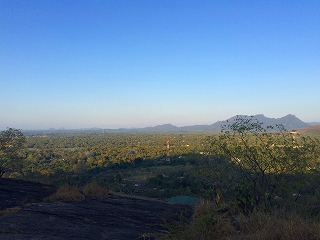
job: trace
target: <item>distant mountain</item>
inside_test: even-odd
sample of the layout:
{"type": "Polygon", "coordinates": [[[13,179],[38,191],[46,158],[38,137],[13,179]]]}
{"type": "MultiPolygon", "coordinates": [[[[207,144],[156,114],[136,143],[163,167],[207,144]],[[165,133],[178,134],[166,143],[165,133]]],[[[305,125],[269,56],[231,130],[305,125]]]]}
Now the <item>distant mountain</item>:
{"type": "MultiPolygon", "coordinates": [[[[285,128],[289,130],[301,128],[309,126],[310,125],[302,121],[294,115],[290,114],[280,118],[269,118],[263,115],[264,114],[259,114],[257,115],[251,116],[252,118],[257,120],[262,123],[264,127],[269,126],[274,126],[278,124],[282,124],[285,128]]],[[[236,118],[238,116],[231,117],[233,118],[228,119],[228,122],[233,122],[236,118]]],[[[242,115],[244,117],[248,117],[250,116],[242,115]]]]}
{"type": "Polygon", "coordinates": [[[320,125],[320,122],[308,122],[309,125],[312,126],[316,125],[320,125]]]}
{"type": "Polygon", "coordinates": [[[213,124],[209,125],[197,125],[178,127],[171,124],[167,124],[159,125],[152,127],[141,128],[133,129],[106,129],[105,132],[145,132],[149,131],[160,132],[196,132],[200,131],[207,132],[221,132],[221,126],[227,123],[232,123],[236,118],[240,116],[245,117],[251,117],[264,124],[262,125],[265,126],[271,125],[274,126],[277,124],[283,124],[286,129],[290,130],[302,128],[310,126],[295,116],[290,114],[285,116],[281,118],[268,118],[262,114],[258,114],[253,116],[243,115],[234,116],[224,121],[219,121],[213,124]]]}
{"type": "Polygon", "coordinates": [[[297,132],[301,134],[309,134],[320,135],[320,123],[319,125],[315,125],[304,128],[298,129],[297,132]]]}
{"type": "Polygon", "coordinates": [[[175,126],[171,124],[164,124],[162,125],[158,125],[154,127],[149,127],[143,128],[140,130],[147,131],[179,131],[179,127],[175,126]]]}
{"type": "Polygon", "coordinates": [[[37,134],[74,133],[99,133],[122,132],[221,132],[221,126],[227,123],[232,123],[236,118],[240,116],[245,117],[251,117],[257,120],[263,124],[263,126],[282,124],[288,130],[294,130],[309,127],[310,125],[302,121],[294,115],[290,114],[280,118],[268,118],[262,114],[258,114],[253,116],[243,115],[234,116],[224,121],[219,121],[210,125],[197,125],[178,127],[171,124],[167,124],[159,125],[153,127],[137,128],[130,128],[108,129],[95,128],[77,129],[54,129],[31,131],[24,131],[33,134],[37,134]]]}
{"type": "Polygon", "coordinates": [[[285,128],[289,130],[303,128],[308,126],[310,125],[302,121],[294,115],[288,114],[290,115],[284,116],[286,117],[279,118],[279,123],[284,125],[285,128]]]}

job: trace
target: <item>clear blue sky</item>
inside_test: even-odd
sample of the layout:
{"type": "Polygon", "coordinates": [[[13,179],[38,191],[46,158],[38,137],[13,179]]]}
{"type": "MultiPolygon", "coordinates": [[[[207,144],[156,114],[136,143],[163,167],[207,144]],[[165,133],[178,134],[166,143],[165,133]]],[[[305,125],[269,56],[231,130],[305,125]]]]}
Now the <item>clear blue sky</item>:
{"type": "Polygon", "coordinates": [[[73,128],[99,127],[106,128],[153,126],[168,123],[178,126],[209,124],[240,114],[263,114],[269,117],[278,118],[288,114],[294,114],[305,122],[320,121],[320,0],[297,1],[211,0],[206,1],[170,0],[69,0],[0,0],[0,129],[11,127],[24,129],[73,128]]]}

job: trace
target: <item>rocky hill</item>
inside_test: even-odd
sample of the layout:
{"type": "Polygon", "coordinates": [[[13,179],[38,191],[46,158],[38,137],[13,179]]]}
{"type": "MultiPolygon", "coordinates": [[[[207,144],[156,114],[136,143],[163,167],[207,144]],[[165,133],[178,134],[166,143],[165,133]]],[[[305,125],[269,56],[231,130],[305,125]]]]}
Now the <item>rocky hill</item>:
{"type": "Polygon", "coordinates": [[[268,125],[274,126],[277,124],[282,124],[286,129],[290,130],[302,128],[309,126],[309,124],[305,123],[295,116],[291,114],[285,116],[280,118],[269,118],[261,114],[251,116],[243,115],[234,116],[228,119],[223,121],[219,121],[213,124],[209,125],[199,125],[179,127],[174,126],[170,124],[166,124],[153,127],[143,128],[139,131],[169,131],[167,132],[174,131],[202,131],[221,132],[221,126],[227,123],[232,123],[238,116],[247,117],[258,120],[260,122],[265,126],[270,126],[268,125]]]}
{"type": "Polygon", "coordinates": [[[315,126],[311,126],[304,128],[298,129],[297,132],[301,134],[309,134],[320,135],[320,125],[313,125],[315,126]]]}
{"type": "Polygon", "coordinates": [[[129,196],[111,195],[106,199],[90,197],[86,197],[84,201],[76,201],[48,203],[43,203],[42,200],[54,190],[54,187],[46,185],[18,180],[0,178],[0,197],[1,209],[11,208],[15,206],[20,206],[11,212],[0,217],[0,239],[33,239],[35,240],[42,239],[117,239],[121,240],[138,239],[154,239],[159,233],[167,231],[162,225],[166,222],[178,221],[183,214],[188,219],[193,212],[190,207],[179,205],[174,205],[166,202],[129,196]]]}
{"type": "Polygon", "coordinates": [[[234,116],[228,119],[214,123],[210,125],[198,125],[178,127],[171,124],[165,124],[152,127],[143,128],[135,129],[107,129],[106,132],[129,131],[145,131],[166,132],[170,132],[185,131],[190,132],[194,131],[221,132],[221,126],[227,123],[233,122],[238,116],[247,117],[251,117],[261,122],[265,127],[270,125],[274,126],[277,124],[282,124],[287,130],[291,130],[296,129],[307,127],[310,125],[302,121],[294,115],[290,114],[280,118],[269,118],[261,114],[251,116],[243,115],[234,116]]]}

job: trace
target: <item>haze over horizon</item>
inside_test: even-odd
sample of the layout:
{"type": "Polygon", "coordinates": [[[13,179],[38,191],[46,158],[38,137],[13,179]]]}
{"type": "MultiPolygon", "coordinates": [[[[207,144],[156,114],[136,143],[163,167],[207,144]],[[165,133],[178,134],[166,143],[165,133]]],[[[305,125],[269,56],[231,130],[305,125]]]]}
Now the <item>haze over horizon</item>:
{"type": "MultiPolygon", "coordinates": [[[[95,129],[99,129],[106,130],[104,129],[116,130],[127,129],[125,130],[136,129],[140,129],[158,127],[163,126],[170,125],[174,127],[183,127],[202,126],[207,126],[219,123],[222,121],[226,121],[235,118],[233,117],[242,116],[253,117],[253,119],[256,119],[260,122],[265,123],[265,121],[260,119],[260,121],[259,118],[261,118],[261,115],[266,118],[270,120],[275,119],[277,120],[290,116],[298,117],[292,114],[288,114],[279,118],[269,118],[269,117],[262,114],[249,115],[237,114],[239,115],[232,116],[228,118],[219,120],[218,121],[206,124],[201,124],[184,125],[178,126],[170,123],[170,122],[154,125],[147,126],[133,127],[134,126],[130,127],[108,128],[103,128],[95,126],[88,127],[84,128],[67,128],[63,127],[57,128],[37,129],[22,129],[25,130],[32,130],[30,131],[36,130],[34,131],[41,130],[76,130],[95,129]],[[259,117],[258,118],[254,118],[257,117],[259,117]]],[[[303,122],[309,124],[316,124],[316,125],[320,124],[320,122],[303,122]]]]}
{"type": "Polygon", "coordinates": [[[198,2],[186,0],[168,1],[114,1],[84,0],[78,1],[0,0],[0,130],[9,127],[24,129],[39,129],[60,128],[71,129],[96,127],[103,128],[134,128],[160,125],[168,123],[178,126],[210,124],[227,119],[238,114],[247,115],[263,114],[270,118],[279,118],[292,113],[304,122],[320,122],[319,104],[320,100],[320,1],[313,0],[307,1],[212,1],[206,0],[198,2]]]}

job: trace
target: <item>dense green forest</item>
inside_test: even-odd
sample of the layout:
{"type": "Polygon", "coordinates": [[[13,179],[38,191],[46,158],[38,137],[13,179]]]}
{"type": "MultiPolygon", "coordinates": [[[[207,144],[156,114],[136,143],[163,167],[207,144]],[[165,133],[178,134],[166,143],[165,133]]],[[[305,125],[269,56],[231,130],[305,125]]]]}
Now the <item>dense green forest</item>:
{"type": "Polygon", "coordinates": [[[78,133],[68,134],[60,133],[42,134],[28,134],[24,136],[25,144],[17,153],[16,160],[4,175],[6,177],[12,177],[52,184],[59,186],[66,184],[81,186],[94,180],[114,191],[163,198],[179,195],[189,195],[213,200],[222,197],[229,200],[238,194],[237,201],[248,208],[262,202],[267,205],[275,203],[266,203],[263,194],[269,193],[268,201],[273,197],[288,194],[280,188],[290,180],[291,190],[287,184],[286,190],[290,189],[292,193],[302,192],[297,187],[302,185],[306,193],[308,179],[317,176],[319,160],[317,155],[319,151],[319,143],[315,137],[309,137],[304,135],[294,136],[284,129],[268,132],[260,125],[252,124],[252,119],[239,119],[233,124],[229,124],[223,133],[170,133],[153,132],[131,133],[78,133]],[[300,144],[304,147],[296,147],[291,144],[300,144]],[[275,143],[282,146],[287,147],[274,147],[275,143]],[[252,191],[248,186],[254,186],[252,191]],[[241,162],[240,158],[246,161],[241,162]]]}
{"type": "MultiPolygon", "coordinates": [[[[150,195],[154,195],[154,191],[148,193],[147,189],[160,187],[159,191],[163,196],[163,188],[167,188],[166,192],[170,192],[171,186],[170,181],[174,181],[188,172],[186,169],[193,169],[198,163],[196,161],[204,158],[204,140],[209,134],[191,133],[147,133],[112,133],[86,134],[80,133],[68,134],[26,135],[26,142],[23,148],[19,152],[19,159],[10,170],[6,172],[5,177],[13,177],[53,184],[57,185],[70,184],[82,185],[94,178],[101,183],[106,185],[114,191],[123,191],[127,193],[133,193],[132,186],[137,185],[135,192],[139,192],[144,185],[145,190],[139,194],[150,195]],[[155,183],[156,178],[165,178],[167,183],[163,186],[155,183]],[[167,143],[169,140],[169,150],[167,143]],[[169,153],[170,159],[167,158],[169,153]]],[[[182,183],[183,189],[176,183],[172,184],[183,193],[186,188],[186,184],[182,183]]]]}
{"type": "MultiPolygon", "coordinates": [[[[217,207],[224,205],[227,213],[231,208],[234,215],[238,211],[248,214],[259,210],[270,213],[276,210],[282,210],[296,213],[304,218],[320,220],[320,145],[318,136],[286,131],[281,125],[264,127],[255,120],[241,117],[224,126],[221,133],[176,133],[151,132],[129,133],[86,133],[36,135],[28,134],[24,136],[17,130],[10,129],[1,133],[1,167],[4,177],[18,178],[52,184],[58,187],[71,186],[82,187],[91,182],[97,183],[110,191],[158,198],[163,199],[179,195],[186,195],[196,197],[217,207]]],[[[214,227],[211,217],[202,212],[199,220],[203,227],[214,227]]],[[[220,216],[216,208],[206,211],[220,216]]]]}

